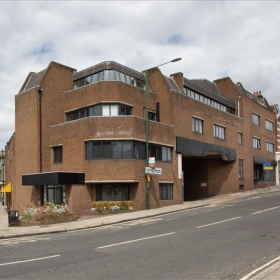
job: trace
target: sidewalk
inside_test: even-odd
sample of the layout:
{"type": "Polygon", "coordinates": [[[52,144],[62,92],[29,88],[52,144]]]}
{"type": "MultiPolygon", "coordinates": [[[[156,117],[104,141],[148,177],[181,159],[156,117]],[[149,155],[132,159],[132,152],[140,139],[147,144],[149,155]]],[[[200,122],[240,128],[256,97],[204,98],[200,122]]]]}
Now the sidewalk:
{"type": "Polygon", "coordinates": [[[280,278],[280,263],[279,259],[280,257],[276,258],[278,259],[273,260],[266,264],[262,267],[259,268],[254,271],[253,271],[241,279],[242,280],[279,280],[280,278]],[[269,267],[267,268],[265,270],[265,267],[269,267]],[[274,261],[279,260],[276,262],[274,261]]]}
{"type": "MultiPolygon", "coordinates": [[[[0,209],[0,230],[8,227],[8,215],[7,210],[5,206],[4,205],[3,207],[1,202],[0,209]]],[[[1,232],[0,234],[1,236],[1,232]]]]}
{"type": "Polygon", "coordinates": [[[181,211],[204,206],[223,203],[231,200],[243,198],[256,194],[278,192],[280,191],[280,185],[268,188],[260,189],[256,189],[249,191],[217,196],[201,200],[186,202],[182,204],[169,206],[148,210],[137,211],[128,213],[118,214],[106,216],[100,216],[89,219],[85,219],[83,220],[50,225],[26,227],[8,227],[6,209],[2,206],[0,206],[0,239],[45,234],[72,231],[82,229],[97,227],[114,224],[122,222],[134,220],[156,216],[169,213],[181,211]]]}

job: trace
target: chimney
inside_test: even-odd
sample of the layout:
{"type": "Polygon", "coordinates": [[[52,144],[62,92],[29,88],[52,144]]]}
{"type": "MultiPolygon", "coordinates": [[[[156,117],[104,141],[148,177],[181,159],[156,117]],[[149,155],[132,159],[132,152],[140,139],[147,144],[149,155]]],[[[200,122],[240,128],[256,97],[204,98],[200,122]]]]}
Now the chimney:
{"type": "Polygon", "coordinates": [[[181,91],[182,92],[184,92],[184,80],[183,73],[179,72],[177,73],[175,73],[171,75],[170,76],[177,85],[178,87],[181,91]]]}

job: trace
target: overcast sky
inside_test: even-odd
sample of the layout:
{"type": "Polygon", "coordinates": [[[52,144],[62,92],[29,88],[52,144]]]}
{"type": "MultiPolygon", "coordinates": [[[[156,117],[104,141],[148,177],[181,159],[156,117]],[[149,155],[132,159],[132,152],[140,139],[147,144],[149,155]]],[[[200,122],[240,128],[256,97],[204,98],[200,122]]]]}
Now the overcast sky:
{"type": "Polygon", "coordinates": [[[280,77],[280,2],[257,1],[240,2],[206,1],[134,2],[122,1],[107,2],[43,1],[20,2],[8,1],[0,1],[0,150],[4,147],[14,131],[14,99],[29,72],[45,69],[50,61],[55,61],[80,70],[104,61],[113,60],[139,71],[146,69],[178,57],[184,58],[179,62],[163,66],[160,70],[167,75],[181,71],[187,79],[202,78],[212,80],[228,76],[235,82],[241,82],[246,89],[252,92],[261,90],[270,104],[280,103],[279,87],[280,77]]]}

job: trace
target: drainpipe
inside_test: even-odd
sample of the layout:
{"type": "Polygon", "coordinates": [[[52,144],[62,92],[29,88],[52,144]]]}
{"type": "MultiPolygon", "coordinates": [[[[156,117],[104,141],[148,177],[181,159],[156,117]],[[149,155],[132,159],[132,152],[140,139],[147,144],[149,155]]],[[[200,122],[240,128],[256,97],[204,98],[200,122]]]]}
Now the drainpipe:
{"type": "Polygon", "coordinates": [[[238,95],[237,108],[238,112],[238,116],[240,119],[240,104],[241,98],[241,94],[238,95]]]}

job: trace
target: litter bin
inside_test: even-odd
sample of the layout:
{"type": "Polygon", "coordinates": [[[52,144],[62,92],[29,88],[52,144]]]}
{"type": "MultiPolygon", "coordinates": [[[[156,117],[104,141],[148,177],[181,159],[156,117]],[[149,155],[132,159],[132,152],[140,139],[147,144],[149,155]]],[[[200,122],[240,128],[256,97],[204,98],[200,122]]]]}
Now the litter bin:
{"type": "Polygon", "coordinates": [[[14,210],[9,210],[8,213],[8,218],[9,226],[17,226],[18,224],[19,216],[19,212],[14,210]]]}

